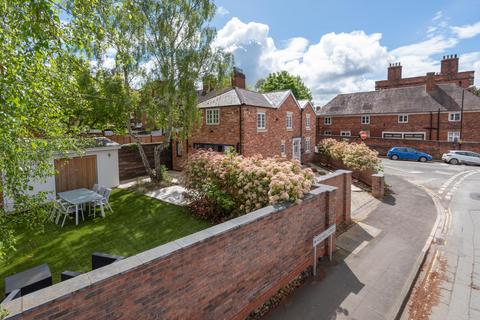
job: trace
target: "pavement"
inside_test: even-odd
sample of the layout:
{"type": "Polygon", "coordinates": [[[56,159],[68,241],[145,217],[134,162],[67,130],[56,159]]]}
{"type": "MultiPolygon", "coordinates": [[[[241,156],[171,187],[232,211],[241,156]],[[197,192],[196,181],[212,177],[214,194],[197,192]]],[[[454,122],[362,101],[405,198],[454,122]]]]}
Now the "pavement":
{"type": "Polygon", "coordinates": [[[442,163],[431,163],[427,164],[411,162],[395,162],[388,160],[384,160],[385,171],[389,173],[410,181],[430,193],[437,205],[441,222],[435,231],[425,264],[419,276],[401,319],[460,319],[480,319],[480,167],[460,165],[454,166],[442,163]]]}
{"type": "Polygon", "coordinates": [[[269,319],[394,319],[407,295],[425,253],[425,244],[428,239],[437,216],[434,203],[428,194],[419,188],[396,176],[386,174],[386,182],[392,186],[392,193],[377,203],[370,201],[356,208],[354,218],[358,222],[336,240],[337,250],[332,261],[324,260],[319,264],[319,276],[299,288],[278,307],[265,316],[269,319]]]}

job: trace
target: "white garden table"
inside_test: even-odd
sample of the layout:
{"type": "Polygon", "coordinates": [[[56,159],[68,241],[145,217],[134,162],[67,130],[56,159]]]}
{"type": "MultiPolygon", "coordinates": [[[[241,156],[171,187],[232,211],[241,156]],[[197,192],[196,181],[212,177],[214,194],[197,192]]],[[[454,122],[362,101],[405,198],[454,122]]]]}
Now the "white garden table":
{"type": "MultiPolygon", "coordinates": [[[[81,189],[76,189],[68,191],[58,193],[59,197],[65,201],[71,204],[75,205],[75,211],[76,217],[75,215],[76,226],[79,222],[78,210],[79,212],[79,206],[85,203],[90,203],[102,199],[102,195],[99,194],[91,190],[84,188],[79,188],[81,189]]],[[[104,217],[105,215],[104,210],[103,203],[100,201],[101,216],[104,217]]]]}

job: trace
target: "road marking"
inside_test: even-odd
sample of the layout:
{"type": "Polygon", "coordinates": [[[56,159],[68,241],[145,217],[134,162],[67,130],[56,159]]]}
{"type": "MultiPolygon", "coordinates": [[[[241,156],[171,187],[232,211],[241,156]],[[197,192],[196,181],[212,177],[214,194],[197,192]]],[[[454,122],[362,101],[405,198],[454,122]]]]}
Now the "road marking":
{"type": "Polygon", "coordinates": [[[456,174],[452,176],[447,180],[443,183],[438,192],[440,195],[444,193],[445,191],[454,180],[460,176],[468,173],[473,171],[471,170],[469,171],[463,171],[456,174]]]}
{"type": "Polygon", "coordinates": [[[413,171],[405,170],[389,166],[385,165],[384,166],[384,167],[395,170],[405,173],[412,174],[420,174],[424,172],[421,171],[413,171]]]}
{"type": "Polygon", "coordinates": [[[469,172],[469,173],[463,176],[458,180],[456,182],[453,186],[445,196],[446,201],[447,200],[451,200],[451,199],[453,195],[456,191],[462,182],[467,178],[475,174],[480,173],[480,170],[472,170],[470,171],[466,171],[469,172]]]}
{"type": "Polygon", "coordinates": [[[443,171],[442,171],[437,170],[433,172],[439,174],[444,175],[450,175],[451,173],[443,171]]]}

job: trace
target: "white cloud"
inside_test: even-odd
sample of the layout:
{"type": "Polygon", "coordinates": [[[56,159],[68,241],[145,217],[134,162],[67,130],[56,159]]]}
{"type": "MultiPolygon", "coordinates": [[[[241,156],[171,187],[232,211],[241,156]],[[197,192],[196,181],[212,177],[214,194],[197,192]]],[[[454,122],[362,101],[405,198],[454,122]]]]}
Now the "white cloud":
{"type": "Polygon", "coordinates": [[[224,16],[229,14],[230,13],[229,10],[222,6],[219,6],[217,9],[216,13],[221,16],[224,16]]]}
{"type": "Polygon", "coordinates": [[[476,76],[474,85],[479,88],[480,88],[480,51],[476,52],[473,52],[460,55],[459,60],[459,66],[460,70],[474,70],[476,76]]]}
{"type": "MultiPolygon", "coordinates": [[[[453,28],[465,36],[474,34],[474,25],[450,28],[444,15],[439,10],[432,19],[435,23],[426,34],[426,40],[389,50],[381,44],[382,37],[380,33],[367,34],[363,31],[354,31],[347,33],[330,33],[322,35],[318,42],[310,43],[307,39],[300,37],[292,38],[279,45],[269,36],[269,25],[256,22],[245,23],[234,16],[219,32],[215,44],[234,54],[235,64],[245,71],[248,83],[253,86],[258,79],[266,76],[270,73],[285,70],[295,75],[299,75],[312,91],[316,103],[324,104],[339,93],[343,93],[374,90],[375,80],[385,79],[388,63],[401,61],[403,68],[403,76],[417,76],[433,71],[439,71],[440,65],[438,54],[452,54],[451,50],[457,46],[463,37],[458,33],[452,33],[453,28]]],[[[460,55],[460,70],[476,70],[480,75],[480,51],[460,55]]]]}
{"type": "Polygon", "coordinates": [[[455,26],[451,27],[452,31],[461,39],[471,38],[476,36],[480,34],[480,20],[479,22],[469,25],[459,26],[455,26]]]}

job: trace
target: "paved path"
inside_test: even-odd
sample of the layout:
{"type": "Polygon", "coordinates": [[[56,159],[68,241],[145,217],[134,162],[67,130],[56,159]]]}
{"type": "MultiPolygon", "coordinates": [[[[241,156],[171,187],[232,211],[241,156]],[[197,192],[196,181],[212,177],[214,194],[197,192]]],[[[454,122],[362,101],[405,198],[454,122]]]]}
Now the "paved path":
{"type": "Polygon", "coordinates": [[[387,319],[394,318],[409,289],[422,255],[422,251],[436,218],[436,211],[432,200],[426,193],[401,179],[394,176],[387,176],[387,183],[392,186],[394,194],[389,196],[372,212],[358,225],[352,228],[338,240],[337,245],[342,245],[350,251],[339,249],[336,253],[333,263],[325,262],[321,264],[323,279],[310,282],[300,288],[280,306],[265,317],[269,319],[387,319]]]}

